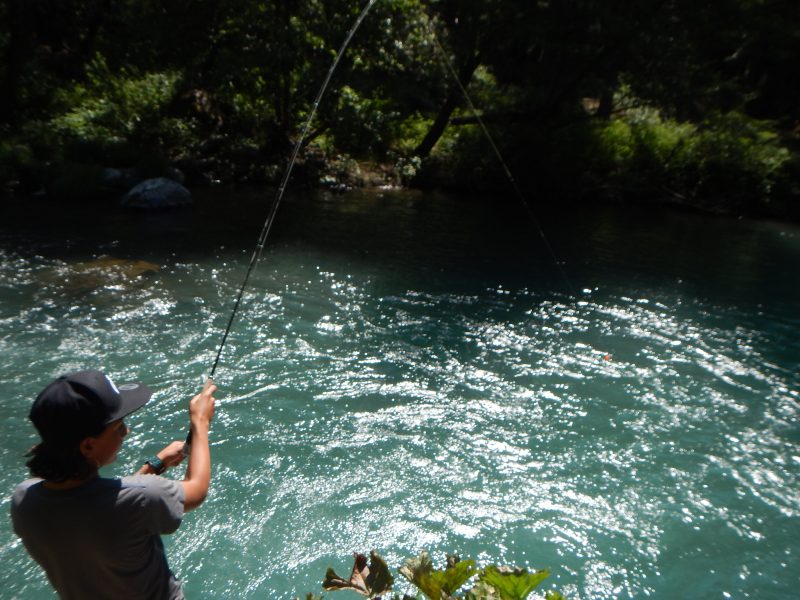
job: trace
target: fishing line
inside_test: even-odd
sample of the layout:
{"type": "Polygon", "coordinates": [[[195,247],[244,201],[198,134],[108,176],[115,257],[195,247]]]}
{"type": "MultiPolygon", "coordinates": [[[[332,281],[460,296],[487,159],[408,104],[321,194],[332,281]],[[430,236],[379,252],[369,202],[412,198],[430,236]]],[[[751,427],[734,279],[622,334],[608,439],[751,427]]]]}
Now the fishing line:
{"type": "Polygon", "coordinates": [[[542,241],[554,262],[559,272],[573,296],[577,297],[576,289],[572,284],[555,251],[545,234],[525,195],[524,195],[493,138],[472,101],[471,97],[462,83],[451,62],[440,43],[433,27],[432,19],[427,19],[428,27],[436,49],[438,57],[445,71],[451,75],[463,96],[469,108],[487,139],[507,178],[531,221],[537,230],[542,241]]]}
{"type": "Polygon", "coordinates": [[[235,301],[234,305],[208,378],[212,380],[217,367],[224,347],[233,324],[250,277],[262,253],[289,180],[293,167],[324,93],[339,62],[355,33],[373,5],[378,0],[370,0],[358,16],[338,51],[314,100],[313,104],[300,135],[296,141],[289,161],[258,239],[257,244],[249,261],[249,265],[235,301]]]}
{"type": "MultiPolygon", "coordinates": [[[[352,38],[373,5],[378,0],[370,0],[361,12],[348,32],[331,65],[322,84],[319,89],[300,135],[296,141],[289,161],[261,231],[256,245],[249,261],[248,267],[235,301],[234,306],[228,321],[209,375],[205,380],[204,391],[212,385],[215,372],[220,360],[223,350],[239,309],[243,296],[251,275],[261,255],[272,227],[280,203],[282,199],[298,155],[319,105],[333,74],[352,38]]],[[[191,451],[192,434],[190,430],[186,438],[183,454],[188,455],[191,451]]]]}
{"type": "MultiPolygon", "coordinates": [[[[334,72],[355,33],[377,0],[369,0],[354,22],[337,53],[315,98],[300,135],[296,141],[289,161],[250,259],[246,273],[235,300],[234,306],[225,329],[207,380],[212,380],[237,314],[251,275],[263,251],[300,150],[309,130],[313,119],[334,72]]],[[[540,236],[563,278],[574,295],[577,295],[554,250],[514,177],[488,129],[481,118],[467,91],[461,82],[437,37],[430,19],[428,23],[440,61],[447,72],[451,74],[492,148],[515,192],[540,236]]]]}

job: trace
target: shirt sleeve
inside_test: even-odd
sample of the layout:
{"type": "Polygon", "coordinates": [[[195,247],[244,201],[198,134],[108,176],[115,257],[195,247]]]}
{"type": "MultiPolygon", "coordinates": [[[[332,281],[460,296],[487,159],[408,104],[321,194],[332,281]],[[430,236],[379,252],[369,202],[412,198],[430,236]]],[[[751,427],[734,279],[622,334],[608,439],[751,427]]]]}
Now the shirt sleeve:
{"type": "Polygon", "coordinates": [[[136,483],[142,486],[142,507],[144,511],[145,526],[152,534],[170,534],[177,530],[182,520],[184,512],[184,492],[183,487],[179,482],[154,475],[135,476],[136,483]]]}

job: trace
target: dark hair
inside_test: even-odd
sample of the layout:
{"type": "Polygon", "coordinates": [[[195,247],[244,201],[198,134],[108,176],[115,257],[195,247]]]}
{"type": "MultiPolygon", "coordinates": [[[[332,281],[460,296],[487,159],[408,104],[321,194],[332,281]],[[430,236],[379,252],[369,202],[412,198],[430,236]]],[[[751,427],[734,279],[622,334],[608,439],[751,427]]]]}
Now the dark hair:
{"type": "Polygon", "coordinates": [[[96,469],[85,458],[77,444],[67,447],[54,447],[43,442],[31,449],[26,455],[31,457],[26,464],[32,475],[56,483],[71,479],[82,479],[87,477],[96,469]]]}

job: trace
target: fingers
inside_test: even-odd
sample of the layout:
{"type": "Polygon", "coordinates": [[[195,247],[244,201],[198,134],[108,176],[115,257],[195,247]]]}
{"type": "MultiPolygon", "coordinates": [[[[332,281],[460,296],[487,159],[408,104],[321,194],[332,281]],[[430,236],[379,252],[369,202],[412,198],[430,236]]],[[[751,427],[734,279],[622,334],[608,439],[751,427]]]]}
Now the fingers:
{"type": "Polygon", "coordinates": [[[173,441],[161,451],[157,455],[163,462],[166,466],[171,467],[179,464],[184,460],[185,456],[183,450],[184,443],[180,441],[173,441]]]}
{"type": "Polygon", "coordinates": [[[217,391],[217,387],[209,378],[204,386],[201,392],[196,395],[190,402],[190,415],[192,419],[200,419],[209,423],[213,417],[215,405],[215,399],[213,395],[217,391]]]}

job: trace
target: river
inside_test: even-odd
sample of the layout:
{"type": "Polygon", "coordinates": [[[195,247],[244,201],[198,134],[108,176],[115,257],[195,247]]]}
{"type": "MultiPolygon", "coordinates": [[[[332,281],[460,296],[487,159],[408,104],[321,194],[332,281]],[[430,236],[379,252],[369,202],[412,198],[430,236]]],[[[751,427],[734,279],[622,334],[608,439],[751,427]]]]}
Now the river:
{"type": "MultiPolygon", "coordinates": [[[[800,587],[800,341],[800,227],[786,224],[725,218],[644,206],[568,206],[537,212],[539,224],[560,265],[556,264],[536,228],[512,198],[452,196],[388,191],[287,196],[216,371],[218,407],[212,430],[214,475],[210,496],[166,542],[172,567],[194,599],[287,598],[318,592],[327,566],[347,576],[353,552],[379,551],[393,569],[426,548],[440,567],[448,551],[479,562],[551,569],[541,590],[557,588],[571,598],[787,598],[800,587]]],[[[32,398],[53,376],[79,368],[103,368],[118,381],[145,381],[156,391],[149,405],[127,421],[132,430],[116,464],[103,471],[108,476],[128,474],[167,442],[185,435],[186,403],[210,367],[272,195],[263,192],[215,190],[198,193],[193,209],[150,213],[5,203],[0,231],[0,485],[8,492],[26,476],[23,453],[38,439],[26,416],[32,398]]],[[[0,523],[0,576],[3,598],[52,598],[47,582],[3,519],[0,523]]]]}

